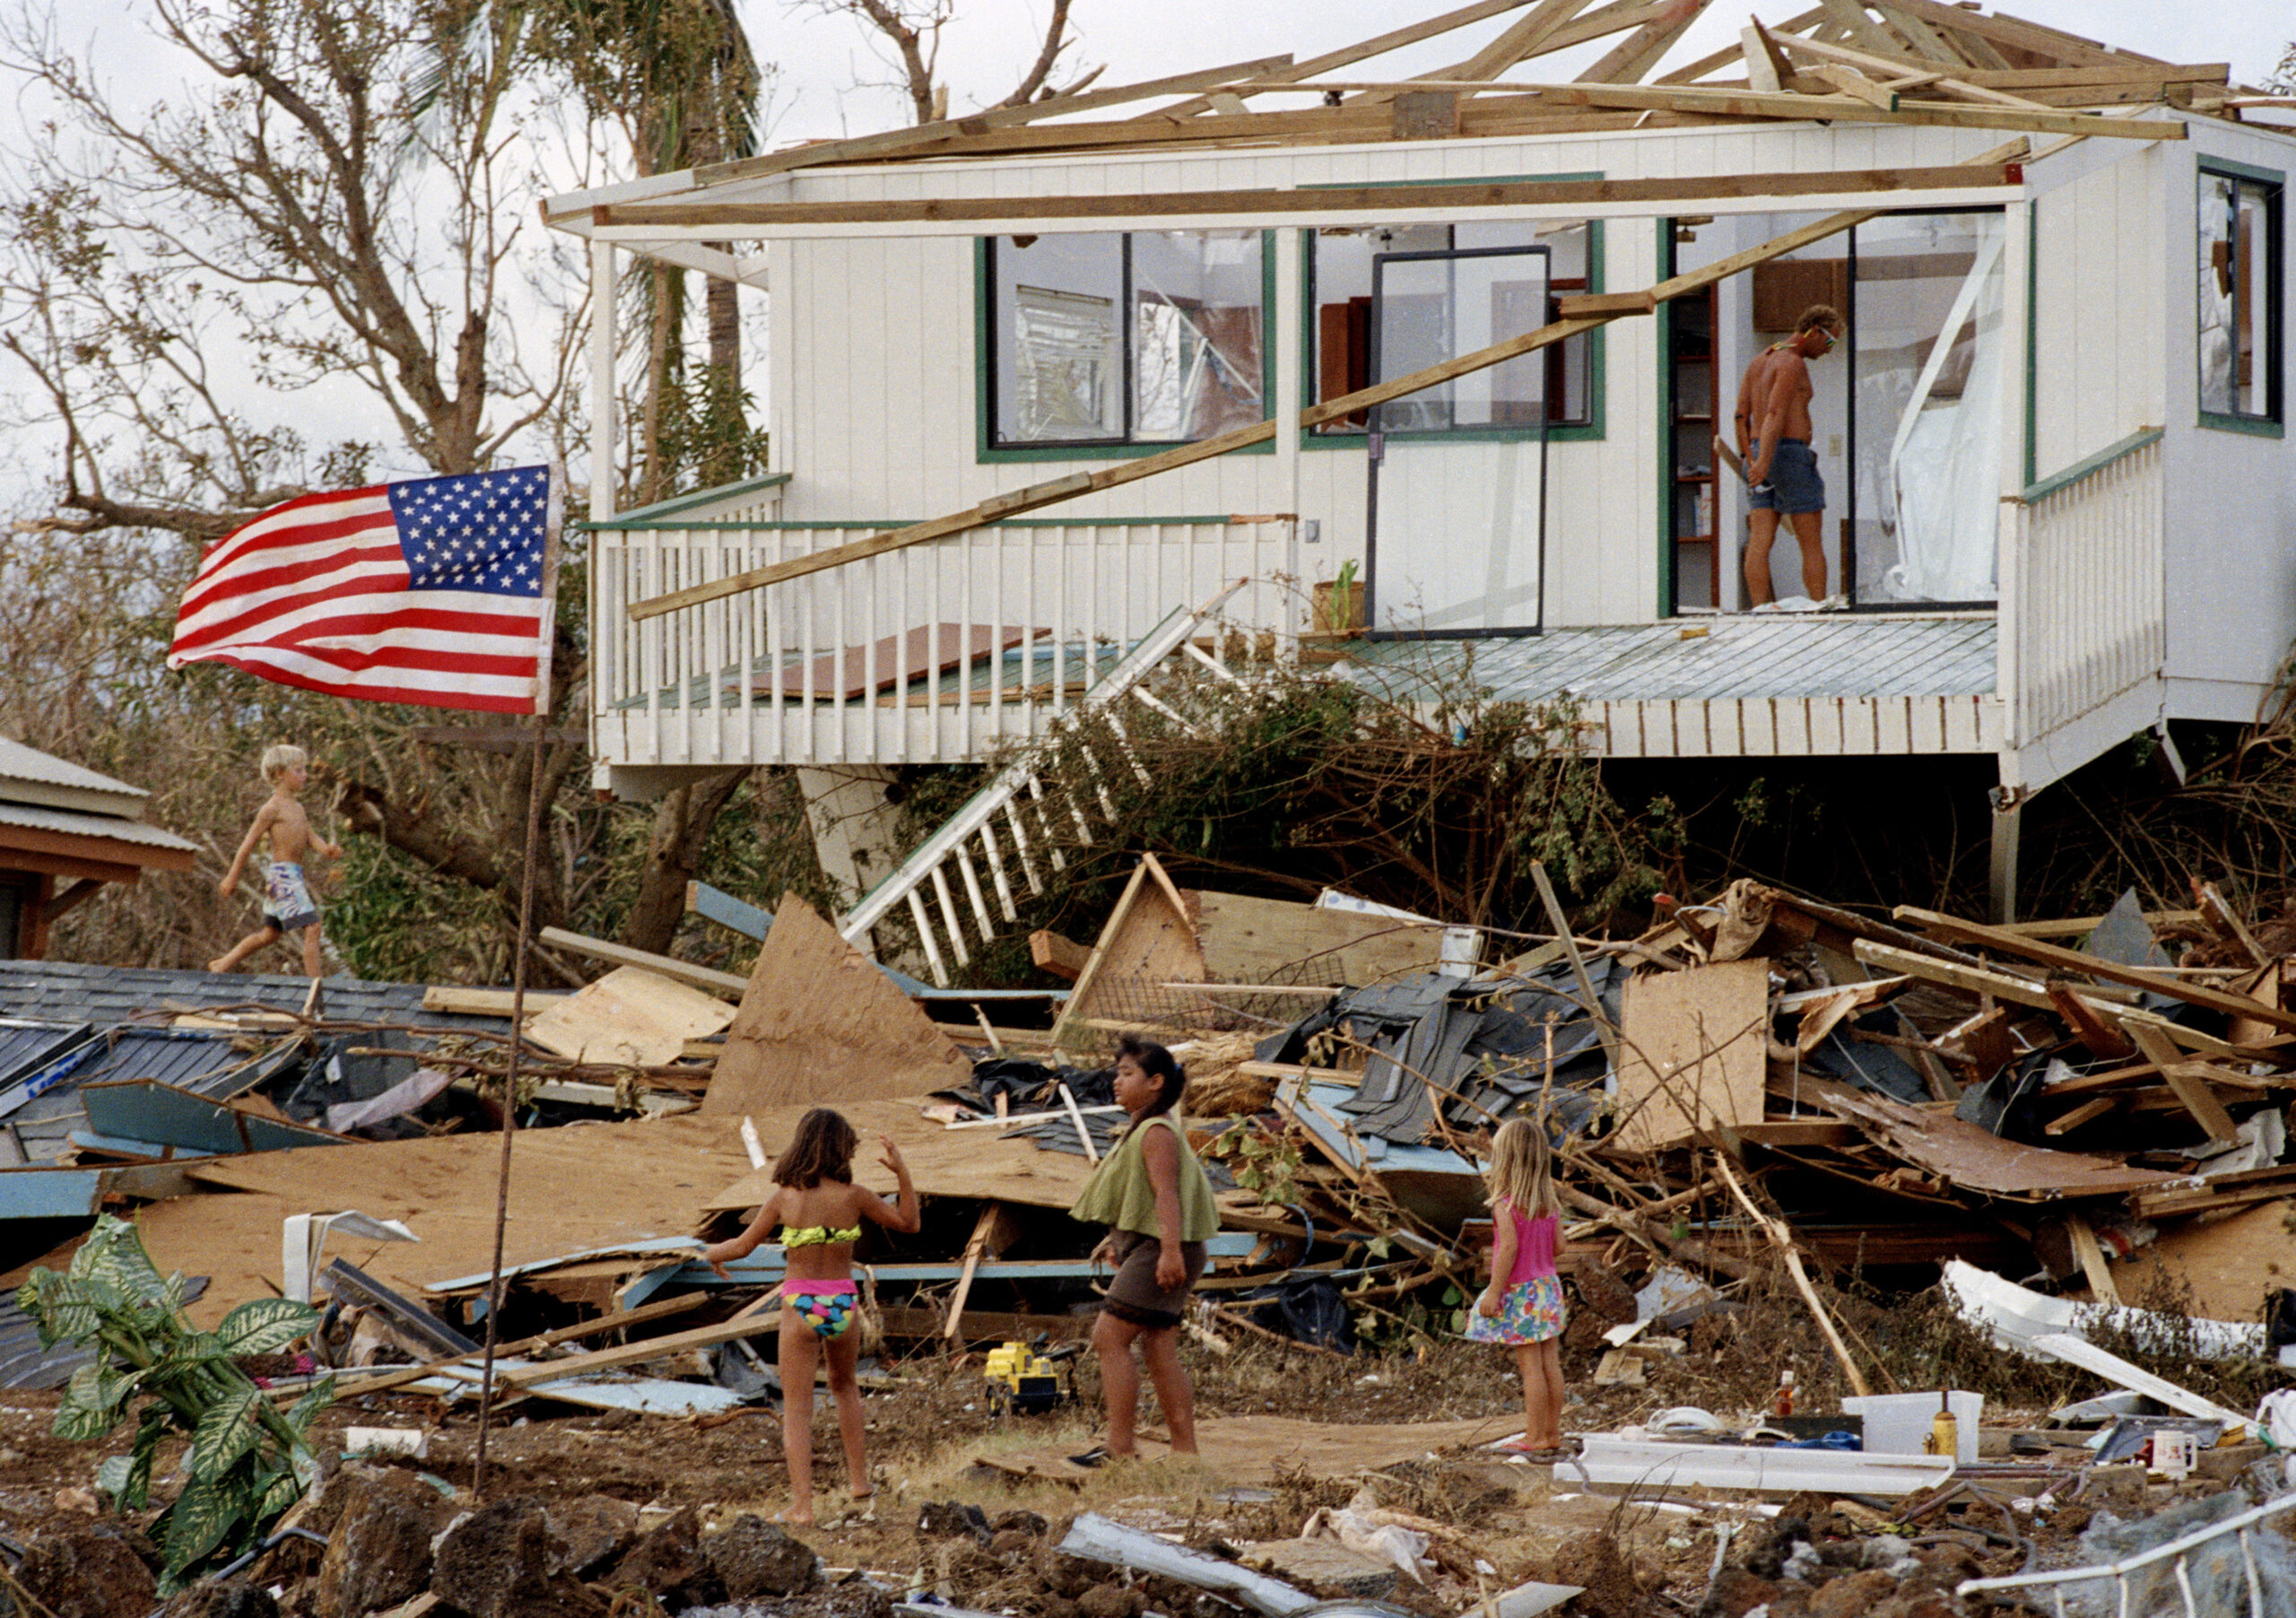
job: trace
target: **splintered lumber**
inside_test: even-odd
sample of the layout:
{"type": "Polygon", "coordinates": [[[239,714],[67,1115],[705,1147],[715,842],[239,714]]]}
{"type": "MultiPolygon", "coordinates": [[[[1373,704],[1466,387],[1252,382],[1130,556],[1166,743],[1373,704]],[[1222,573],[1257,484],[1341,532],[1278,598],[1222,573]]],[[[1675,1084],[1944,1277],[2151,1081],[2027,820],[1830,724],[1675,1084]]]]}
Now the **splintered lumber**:
{"type": "MultiPolygon", "coordinates": [[[[1116,466],[1073,474],[992,498],[965,511],[890,531],[811,555],[777,563],[629,605],[624,616],[637,622],[943,537],[1275,439],[1279,424],[1272,419],[1116,466]]],[[[1497,365],[1598,328],[1619,316],[1596,315],[1561,319],[1508,340],[1304,409],[1298,425],[1312,428],[1497,365]]],[[[1879,214],[1871,209],[1836,213],[1699,269],[1673,276],[1651,288],[1655,301],[1666,301],[1702,290],[1751,267],[1856,227],[1879,214]]],[[[2022,139],[1974,156],[1965,167],[1979,168],[2015,161],[2029,150],[2022,139]]]]}
{"type": "MultiPolygon", "coordinates": [[[[497,1355],[512,1357],[672,1316],[693,1309],[708,1300],[708,1293],[695,1292],[561,1327],[498,1346],[497,1355]]],[[[426,1363],[389,1369],[373,1376],[363,1375],[361,1368],[341,1368],[334,1374],[349,1380],[345,1392],[363,1396],[401,1387],[481,1357],[483,1350],[433,1361],[426,1363]]],[[[299,1396],[300,1388],[281,1389],[279,1396],[299,1396]]]]}
{"type": "Polygon", "coordinates": [[[640,967],[674,979],[737,998],[748,986],[746,979],[552,926],[544,926],[539,933],[540,942],[578,953],[625,965],[640,967]]]}
{"type": "Polygon", "coordinates": [[[2074,1256],[2080,1266],[2092,1295],[2098,1302],[2117,1307],[2122,1302],[2094,1231],[2085,1219],[2075,1214],[2066,1215],[2066,1226],[2074,1256]]]}
{"type": "Polygon", "coordinates": [[[1031,934],[1029,940],[1033,965],[1073,983],[1081,974],[1091,957],[1091,949],[1051,929],[1040,929],[1031,934]]]}
{"type": "Polygon", "coordinates": [[[678,1353],[691,1348],[713,1346],[744,1337],[778,1330],[778,1312],[743,1317],[709,1326],[537,1364],[497,1369],[497,1380],[519,1387],[620,1368],[678,1353]]]}
{"type": "Polygon", "coordinates": [[[991,1203],[983,1207],[963,1252],[961,1273],[952,1296],[944,1336],[952,1341],[961,1337],[966,1302],[983,1257],[987,1253],[1004,1211],[1000,1204],[991,1203]]]}
{"type": "Polygon", "coordinates": [[[854,1100],[916,1096],[962,1083],[970,1071],[963,1052],[883,973],[795,892],[785,895],[761,948],[700,1108],[704,1116],[742,1116],[793,1104],[838,1105],[854,1100]]]}
{"type": "Polygon", "coordinates": [[[1057,1048],[1077,1048],[1099,1043],[1086,1032],[1129,1003],[1123,986],[1172,981],[1202,981],[1207,978],[1201,947],[1187,905],[1153,854],[1143,854],[1052,1028],[1048,1043],[1057,1048]]]}
{"type": "MultiPolygon", "coordinates": [[[[1321,56],[1257,75],[1259,83],[1289,84],[1416,44],[1529,4],[1533,0],[1481,0],[1474,4],[1321,56]]],[[[1176,120],[1192,118],[1212,109],[1210,100],[1202,98],[1142,115],[1143,118],[1176,120]]]]}
{"type": "Polygon", "coordinates": [[[2201,986],[2140,967],[2131,967],[2039,940],[1914,907],[1899,907],[1894,913],[1899,919],[1910,921],[1928,932],[2033,962],[2054,970],[2082,974],[2135,987],[2231,1016],[2251,1018],[2283,1031],[2296,1031],[2296,1013],[2265,1005],[2257,999],[2201,986]]]}
{"type": "Polygon", "coordinates": [[[2229,1114],[2205,1080],[2188,1071],[2183,1053],[2159,1030],[2131,1023],[2126,1026],[2127,1036],[2143,1056],[2159,1067],[2163,1081],[2212,1140],[2233,1140],[2236,1129],[2229,1114]]]}
{"type": "Polygon", "coordinates": [[[2145,140],[2184,140],[2187,136],[2184,124],[2161,118],[2132,119],[2075,112],[1950,102],[1900,100],[1894,111],[1885,112],[1850,95],[1815,96],[1681,86],[1576,84],[1531,86],[1543,100],[1556,103],[1797,120],[1903,123],[2145,140]]]}
{"type": "Polygon", "coordinates": [[[1724,1158],[1717,1157],[1714,1161],[1726,1186],[1780,1254],[1792,1278],[1857,1396],[1866,1397],[1870,1390],[1863,1374],[1808,1278],[1789,1231],[1754,1204],[1724,1158]]]}

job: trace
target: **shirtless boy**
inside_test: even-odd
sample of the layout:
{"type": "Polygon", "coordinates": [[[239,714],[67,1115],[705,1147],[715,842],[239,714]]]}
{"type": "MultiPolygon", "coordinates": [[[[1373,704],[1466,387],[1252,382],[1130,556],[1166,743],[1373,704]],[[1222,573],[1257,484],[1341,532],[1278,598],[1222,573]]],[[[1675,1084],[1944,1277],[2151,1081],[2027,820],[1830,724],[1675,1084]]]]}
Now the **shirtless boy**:
{"type": "Polygon", "coordinates": [[[262,928],[246,936],[225,955],[209,961],[210,971],[227,972],[257,951],[280,939],[284,933],[300,932],[305,972],[313,979],[323,976],[320,918],[302,867],[312,849],[338,860],[344,855],[341,847],[317,835],[298,796],[309,779],[308,757],[301,748],[282,744],[268,747],[261,760],[261,771],[274,790],[258,811],[218,890],[227,900],[234,892],[257,841],[268,833],[269,848],[262,928]]]}
{"type": "Polygon", "coordinates": [[[1801,553],[1804,588],[1813,603],[1826,597],[1826,566],[1822,539],[1825,491],[1811,445],[1813,386],[1806,365],[1831,352],[1841,340],[1845,322],[1831,306],[1813,305],[1800,317],[1793,338],[1756,356],[1743,378],[1736,414],[1736,432],[1750,488],[1749,543],[1743,561],[1750,605],[1762,605],[1776,598],[1769,559],[1781,515],[1788,518],[1801,553]]]}

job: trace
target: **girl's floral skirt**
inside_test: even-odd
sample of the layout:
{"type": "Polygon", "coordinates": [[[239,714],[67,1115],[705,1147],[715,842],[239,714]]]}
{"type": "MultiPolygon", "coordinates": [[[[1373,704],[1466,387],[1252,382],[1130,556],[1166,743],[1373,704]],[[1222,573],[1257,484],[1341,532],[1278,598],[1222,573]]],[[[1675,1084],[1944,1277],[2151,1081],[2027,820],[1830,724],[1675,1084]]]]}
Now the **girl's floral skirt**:
{"type": "Polygon", "coordinates": [[[1467,1340],[1511,1345],[1542,1342],[1560,1335],[1566,1318],[1559,1277],[1549,1274],[1512,1285],[1502,1294],[1500,1313],[1492,1318],[1471,1308],[1466,1335],[1467,1340]]]}

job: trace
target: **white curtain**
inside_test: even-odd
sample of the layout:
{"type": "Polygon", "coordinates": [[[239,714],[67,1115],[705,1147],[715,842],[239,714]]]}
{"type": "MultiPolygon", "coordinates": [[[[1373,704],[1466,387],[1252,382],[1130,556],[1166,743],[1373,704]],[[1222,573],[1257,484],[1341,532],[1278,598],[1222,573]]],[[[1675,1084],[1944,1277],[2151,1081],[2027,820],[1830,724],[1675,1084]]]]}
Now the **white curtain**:
{"type": "Polygon", "coordinates": [[[1902,600],[1973,601],[1995,597],[2004,388],[2003,277],[2004,222],[1996,215],[1979,222],[1974,259],[1911,393],[1892,441],[1890,461],[1900,558],[1885,577],[1883,594],[1902,600]],[[1966,329],[1974,337],[1970,362],[1959,397],[1940,396],[1935,390],[1957,340],[1966,329]]]}

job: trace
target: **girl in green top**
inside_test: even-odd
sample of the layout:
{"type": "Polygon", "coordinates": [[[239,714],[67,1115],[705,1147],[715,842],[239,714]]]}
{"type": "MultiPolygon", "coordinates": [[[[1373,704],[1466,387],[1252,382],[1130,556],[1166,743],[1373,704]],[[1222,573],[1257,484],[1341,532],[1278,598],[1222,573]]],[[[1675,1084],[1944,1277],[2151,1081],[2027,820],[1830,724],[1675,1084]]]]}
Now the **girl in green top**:
{"type": "Polygon", "coordinates": [[[1134,1456],[1141,1370],[1132,1353],[1135,1342],[1167,1422],[1173,1454],[1196,1454],[1192,1390],[1178,1355],[1178,1330],[1192,1283],[1205,1266],[1206,1242],[1220,1223],[1211,1187],[1172,1114],[1185,1092],[1186,1074],[1164,1046],[1127,1037],[1119,1047],[1114,1083],[1115,1100],[1131,1115],[1132,1124],[1088,1181],[1070,1211],[1072,1217],[1110,1227],[1094,1256],[1115,1267],[1091,1338],[1101,1369],[1107,1418],[1105,1447],[1074,1458],[1087,1466],[1134,1456]]]}

